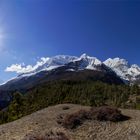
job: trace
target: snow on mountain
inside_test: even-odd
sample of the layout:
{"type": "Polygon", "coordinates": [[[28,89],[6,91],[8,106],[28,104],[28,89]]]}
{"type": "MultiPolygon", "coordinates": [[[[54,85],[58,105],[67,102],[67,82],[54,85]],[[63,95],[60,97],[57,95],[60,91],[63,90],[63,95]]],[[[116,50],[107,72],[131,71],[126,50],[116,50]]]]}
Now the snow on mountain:
{"type": "Polygon", "coordinates": [[[129,65],[128,61],[127,61],[124,59],[116,58],[112,59],[110,58],[103,62],[105,65],[109,67],[116,72],[116,74],[122,78],[122,79],[131,81],[136,80],[136,78],[139,74],[140,76],[140,68],[139,66],[135,64],[131,65],[129,65]]]}
{"type": "Polygon", "coordinates": [[[114,68],[118,68],[118,67],[123,70],[124,70],[129,67],[128,61],[124,60],[126,59],[121,59],[117,57],[117,58],[112,59],[110,58],[103,62],[108,66],[114,68]]]}
{"type": "Polygon", "coordinates": [[[102,63],[102,62],[95,57],[91,57],[84,53],[85,54],[83,54],[77,59],[74,61],[83,60],[88,61],[90,66],[99,65],[102,63]]]}
{"type": "Polygon", "coordinates": [[[135,65],[130,65],[125,59],[115,58],[114,59],[110,58],[103,62],[102,62],[98,59],[95,57],[88,56],[87,54],[83,54],[79,57],[66,55],[59,55],[52,57],[43,58],[43,63],[40,63],[36,65],[38,66],[34,66],[32,71],[23,73],[16,78],[19,79],[23,77],[28,77],[36,74],[42,71],[50,71],[59,67],[65,66],[66,65],[70,63],[75,67],[76,67],[75,69],[71,68],[66,71],[82,70],[87,69],[94,70],[98,70],[99,66],[103,65],[112,70],[121,78],[123,79],[131,82],[137,80],[140,76],[140,68],[138,65],[134,64],[135,65]]]}
{"type": "Polygon", "coordinates": [[[45,59],[44,63],[43,63],[35,68],[34,70],[26,73],[24,73],[18,76],[18,77],[22,77],[29,76],[33,75],[41,71],[49,71],[64,65],[78,58],[74,56],[64,55],[56,55],[58,56],[43,58],[45,59]]]}
{"type": "Polygon", "coordinates": [[[17,77],[19,78],[33,75],[41,71],[50,71],[57,68],[65,65],[71,62],[81,62],[79,67],[79,71],[81,69],[89,69],[93,70],[97,68],[94,67],[103,63],[95,57],[91,57],[85,54],[83,54],[79,57],[66,55],[59,55],[52,57],[49,58],[48,56],[46,60],[44,57],[45,61],[44,62],[46,63],[41,63],[43,64],[37,67],[37,68],[32,71],[25,73],[22,74],[17,77]]]}
{"type": "Polygon", "coordinates": [[[79,68],[80,69],[86,69],[95,70],[97,65],[101,65],[103,63],[95,57],[91,57],[86,54],[82,54],[79,58],[76,59],[72,62],[81,62],[79,68]]]}
{"type": "Polygon", "coordinates": [[[139,75],[140,73],[140,67],[138,65],[134,64],[129,68],[128,72],[131,74],[139,75]]]}
{"type": "Polygon", "coordinates": [[[104,62],[105,65],[109,67],[117,73],[117,76],[118,74],[121,78],[126,79],[125,76],[127,73],[129,66],[128,62],[124,59],[116,58],[112,59],[110,58],[105,61],[104,62]]]}
{"type": "Polygon", "coordinates": [[[74,56],[64,55],[58,55],[50,58],[49,57],[45,64],[42,65],[35,70],[37,72],[41,70],[51,70],[58,67],[62,66],[78,58],[74,56]]]}

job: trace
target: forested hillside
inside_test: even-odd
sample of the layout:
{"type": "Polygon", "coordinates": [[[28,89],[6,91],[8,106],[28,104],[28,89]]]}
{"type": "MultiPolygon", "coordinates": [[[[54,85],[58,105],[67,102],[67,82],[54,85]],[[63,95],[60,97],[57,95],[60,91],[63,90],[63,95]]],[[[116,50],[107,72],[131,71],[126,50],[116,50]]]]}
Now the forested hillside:
{"type": "Polygon", "coordinates": [[[54,81],[41,84],[30,89],[25,93],[24,94],[17,91],[13,93],[13,97],[12,101],[8,107],[0,112],[0,123],[4,123],[12,121],[21,118],[21,117],[32,113],[43,108],[53,105],[64,103],[71,103],[85,105],[94,106],[109,105],[124,108],[132,108],[139,109],[140,107],[140,89],[137,85],[132,86],[124,85],[119,85],[109,84],[97,81],[98,82],[92,81],[75,81],[65,80],[62,80],[58,81],[54,81]]]}

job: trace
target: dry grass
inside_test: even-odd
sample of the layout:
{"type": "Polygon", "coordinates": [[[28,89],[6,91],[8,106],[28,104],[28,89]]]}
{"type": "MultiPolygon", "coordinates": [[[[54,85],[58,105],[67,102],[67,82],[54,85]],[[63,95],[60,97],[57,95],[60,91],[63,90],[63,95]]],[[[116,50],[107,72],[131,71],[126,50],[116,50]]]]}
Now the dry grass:
{"type": "MultiPolygon", "coordinates": [[[[82,117],[81,122],[80,126],[78,125],[77,124],[76,129],[67,129],[62,126],[63,119],[69,114],[80,114],[75,112],[82,112],[81,109],[86,112],[89,113],[94,112],[96,108],[92,108],[88,106],[83,106],[71,104],[59,104],[61,105],[51,106],[49,107],[22,118],[19,120],[6,124],[0,126],[0,140],[28,140],[45,139],[46,137],[47,136],[47,140],[49,139],[52,140],[66,139],[73,140],[104,140],[136,140],[140,140],[140,111],[138,110],[132,110],[122,109],[122,114],[124,114],[131,117],[131,119],[120,123],[116,123],[109,121],[103,120],[101,121],[95,120],[100,117],[94,118],[93,119],[93,115],[88,114],[85,119],[85,113],[80,113],[82,117]],[[60,133],[58,132],[62,132],[66,135],[63,137],[58,137],[56,133],[60,133]],[[67,110],[63,110],[67,105],[70,108],[67,110]],[[53,137],[48,137],[47,135],[49,134],[53,137]],[[54,134],[52,135],[51,134],[51,130],[54,134]],[[81,125],[83,122],[85,124],[81,125]],[[56,123],[59,122],[60,124],[56,123]]],[[[102,108],[98,108],[99,111],[102,108]]]]}
{"type": "Polygon", "coordinates": [[[41,136],[35,135],[29,135],[28,137],[28,135],[23,139],[26,140],[69,140],[66,135],[62,132],[59,132],[55,133],[51,131],[50,133],[47,133],[42,136],[41,134],[41,136]]]}

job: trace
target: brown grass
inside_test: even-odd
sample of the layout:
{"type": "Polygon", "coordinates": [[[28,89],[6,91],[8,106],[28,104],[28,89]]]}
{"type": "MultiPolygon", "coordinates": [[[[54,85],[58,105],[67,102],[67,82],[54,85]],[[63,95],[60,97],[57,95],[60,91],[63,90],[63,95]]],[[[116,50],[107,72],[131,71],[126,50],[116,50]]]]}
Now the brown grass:
{"type": "Polygon", "coordinates": [[[62,132],[59,132],[55,133],[51,132],[49,133],[48,133],[42,136],[31,135],[26,137],[24,140],[69,140],[66,135],[62,132]]]}

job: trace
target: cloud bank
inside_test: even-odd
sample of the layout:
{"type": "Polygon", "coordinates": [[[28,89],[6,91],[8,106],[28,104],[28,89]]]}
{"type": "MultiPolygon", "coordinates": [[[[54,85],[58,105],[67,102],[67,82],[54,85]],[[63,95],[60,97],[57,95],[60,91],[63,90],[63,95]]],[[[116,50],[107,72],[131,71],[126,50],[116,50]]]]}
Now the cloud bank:
{"type": "Polygon", "coordinates": [[[24,63],[20,64],[13,64],[5,69],[6,72],[15,72],[19,74],[24,73],[32,72],[33,71],[47,62],[49,58],[42,57],[34,66],[30,65],[25,66],[25,64],[24,63]]]}

